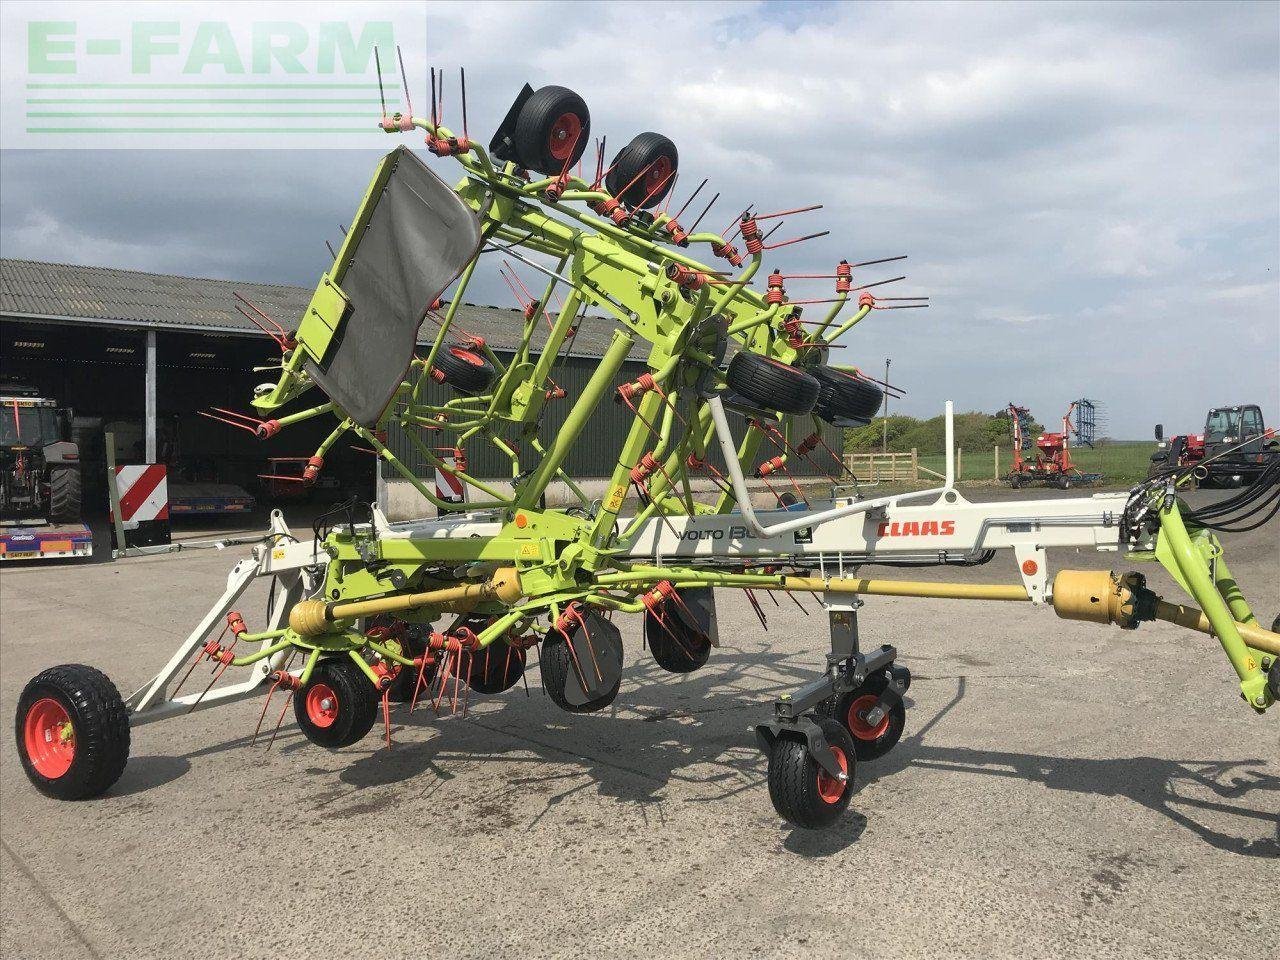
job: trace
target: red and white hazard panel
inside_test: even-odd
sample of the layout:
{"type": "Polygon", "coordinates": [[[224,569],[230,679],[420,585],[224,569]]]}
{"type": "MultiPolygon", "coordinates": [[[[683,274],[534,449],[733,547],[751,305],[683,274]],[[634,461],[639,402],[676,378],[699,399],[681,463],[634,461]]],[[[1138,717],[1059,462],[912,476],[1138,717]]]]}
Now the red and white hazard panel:
{"type": "MultiPolygon", "coordinates": [[[[449,503],[465,504],[467,502],[466,491],[464,482],[449,470],[437,467],[435,474],[435,491],[437,497],[449,503]]],[[[455,468],[455,461],[453,457],[447,456],[441,458],[443,466],[450,469],[455,468]]]]}
{"type": "MultiPolygon", "coordinates": [[[[126,547],[170,543],[169,504],[167,482],[167,467],[163,464],[122,465],[116,468],[116,479],[120,504],[122,526],[125,532],[126,547]]],[[[114,511],[112,511],[112,527],[114,539],[114,511]]]]}

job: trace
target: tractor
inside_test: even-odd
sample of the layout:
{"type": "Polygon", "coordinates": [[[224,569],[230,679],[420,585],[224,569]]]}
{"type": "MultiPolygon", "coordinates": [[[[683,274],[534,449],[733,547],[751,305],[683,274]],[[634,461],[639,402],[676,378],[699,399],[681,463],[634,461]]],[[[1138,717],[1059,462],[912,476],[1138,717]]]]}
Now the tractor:
{"type": "Polygon", "coordinates": [[[1204,432],[1199,435],[1177,435],[1164,442],[1163,424],[1156,424],[1155,437],[1159,445],[1152,457],[1148,477],[1154,477],[1182,467],[1201,465],[1196,474],[1202,487],[1237,487],[1256,482],[1272,464],[1280,462],[1280,442],[1276,438],[1274,428],[1266,428],[1260,407],[1256,403],[1212,408],[1206,418],[1204,432]]]}
{"type": "Polygon", "coordinates": [[[0,516],[6,522],[37,522],[41,520],[58,523],[80,520],[81,507],[81,475],[78,446],[71,438],[72,412],[28,385],[6,384],[0,387],[0,516]]]}

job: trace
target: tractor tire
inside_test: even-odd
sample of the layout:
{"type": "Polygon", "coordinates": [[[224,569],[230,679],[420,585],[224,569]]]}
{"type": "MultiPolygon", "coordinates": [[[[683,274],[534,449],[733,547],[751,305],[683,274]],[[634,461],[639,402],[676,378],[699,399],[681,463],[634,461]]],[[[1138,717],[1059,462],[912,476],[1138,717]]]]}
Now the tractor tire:
{"type": "Polygon", "coordinates": [[[495,378],[496,372],[489,360],[474,350],[460,346],[444,346],[437,354],[435,361],[435,368],[445,382],[463,395],[478,395],[488,388],[495,378]]]}
{"type": "Polygon", "coordinates": [[[843,782],[827,773],[811,755],[806,740],[782,736],[774,743],[769,759],[767,776],[771,800],[777,813],[795,826],[806,829],[819,829],[832,825],[848,807],[853,792],[856,763],[855,746],[848,731],[841,725],[830,719],[822,718],[816,720],[838,762],[848,775],[848,779],[843,782]]]}
{"type": "Polygon", "coordinates": [[[605,181],[606,188],[614,197],[633,209],[650,208],[661,202],[672,187],[679,161],[677,149],[671,140],[659,133],[645,132],[634,137],[615,157],[605,181]]]}
{"type": "Polygon", "coordinates": [[[887,679],[883,675],[870,678],[861,686],[836,698],[830,712],[831,719],[839,723],[849,732],[859,761],[869,761],[884,756],[899,742],[905,727],[905,704],[900,701],[882,717],[879,723],[872,725],[865,718],[865,714],[873,707],[887,685],[887,679]]]}
{"type": "Polygon", "coordinates": [[[522,648],[510,645],[504,639],[498,639],[473,655],[467,681],[468,686],[480,694],[493,695],[507,691],[520,682],[526,667],[526,651],[522,648]]]}
{"type": "Polygon", "coordinates": [[[60,523],[77,521],[81,519],[82,480],[79,466],[53,468],[50,472],[49,520],[60,523]]]}
{"type": "Polygon", "coordinates": [[[380,695],[363,671],[345,655],[323,660],[317,665],[307,685],[295,692],[293,698],[295,717],[300,728],[309,741],[328,749],[336,749],[356,743],[368,733],[376,720],[380,699],[380,695]]]}
{"type": "Polygon", "coordinates": [[[883,402],[883,392],[878,386],[851,373],[826,366],[820,365],[806,371],[819,382],[819,395],[812,412],[829,423],[839,420],[852,420],[866,425],[876,416],[883,402]]]}
{"type": "MultiPolygon", "coordinates": [[[[669,601],[661,606],[663,621],[659,621],[652,611],[646,610],[644,617],[644,634],[649,649],[656,663],[665,671],[677,674],[692,673],[707,663],[712,647],[711,640],[697,623],[690,623],[690,616],[677,604],[669,601]]],[[[685,590],[686,597],[696,591],[685,590]]]]}
{"type": "Polygon", "coordinates": [[[87,665],[71,664],[46,669],[27,684],[19,698],[15,725],[18,753],[26,775],[40,792],[57,799],[74,800],[91,798],[105,793],[120,777],[127,762],[130,745],[130,730],[127,710],[117,688],[103,673],[87,665]]]}
{"type": "Polygon", "coordinates": [[[590,113],[583,99],[573,91],[559,86],[544,86],[533,93],[521,107],[512,137],[515,153],[521,166],[548,176],[556,176],[578,162],[590,139],[590,113]]]}
{"type": "MultiPolygon", "coordinates": [[[[620,670],[611,685],[604,693],[582,704],[572,704],[566,696],[566,690],[571,681],[576,683],[574,657],[568,642],[561,633],[553,629],[541,645],[539,664],[543,688],[552,701],[561,709],[570,713],[590,713],[605,709],[616,699],[620,686],[620,670]]],[[[621,644],[620,637],[611,637],[609,642],[616,643],[620,652],[621,644]]],[[[608,623],[598,619],[595,623],[608,623]]]]}
{"type": "Polygon", "coordinates": [[[819,381],[803,370],[744,350],[733,357],[726,372],[726,380],[731,390],[761,409],[795,415],[806,414],[813,410],[820,391],[819,381]]]}

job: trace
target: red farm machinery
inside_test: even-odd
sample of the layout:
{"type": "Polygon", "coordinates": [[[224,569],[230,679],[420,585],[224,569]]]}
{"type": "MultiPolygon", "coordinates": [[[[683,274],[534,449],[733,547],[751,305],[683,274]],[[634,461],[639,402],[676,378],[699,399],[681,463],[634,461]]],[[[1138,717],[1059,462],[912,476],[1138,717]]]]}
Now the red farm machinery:
{"type": "Polygon", "coordinates": [[[1083,473],[1073,461],[1071,455],[1072,437],[1079,444],[1092,448],[1096,438],[1098,405],[1088,399],[1082,398],[1071,402],[1061,419],[1061,430],[1056,432],[1042,431],[1032,439],[1034,421],[1028,408],[1009,403],[1007,410],[1012,424],[1013,446],[1013,462],[1008,481],[1014,489],[1041,482],[1064,490],[1076,485],[1087,485],[1102,480],[1101,473],[1083,473]]]}

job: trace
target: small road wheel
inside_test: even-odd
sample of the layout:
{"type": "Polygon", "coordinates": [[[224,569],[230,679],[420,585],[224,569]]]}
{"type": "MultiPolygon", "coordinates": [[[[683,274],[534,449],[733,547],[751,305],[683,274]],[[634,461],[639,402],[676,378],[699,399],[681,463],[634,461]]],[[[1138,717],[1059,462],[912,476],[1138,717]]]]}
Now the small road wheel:
{"type": "Polygon", "coordinates": [[[661,202],[672,187],[679,161],[677,149],[671,140],[658,133],[646,132],[637,135],[615,157],[605,181],[606,189],[616,198],[632,208],[650,208],[661,202]]]}
{"type": "Polygon", "coordinates": [[[478,693],[489,695],[498,694],[510,689],[520,682],[526,668],[526,653],[524,649],[510,644],[500,638],[473,654],[467,684],[478,693]]]}
{"type": "Polygon", "coordinates": [[[656,663],[667,672],[681,674],[692,673],[706,664],[710,656],[711,646],[710,640],[699,631],[691,628],[668,606],[664,609],[662,623],[658,622],[653,613],[646,611],[644,618],[644,628],[647,645],[656,663]]]}
{"type": "Polygon", "coordinates": [[[329,750],[355,744],[368,733],[376,720],[380,697],[378,692],[361,669],[348,657],[340,656],[323,660],[317,665],[307,685],[294,693],[294,713],[299,726],[310,741],[329,750]]]}
{"type": "Polygon", "coordinates": [[[905,705],[900,701],[884,714],[874,725],[868,721],[867,715],[876,705],[888,682],[882,677],[873,677],[856,689],[837,698],[831,715],[850,733],[859,760],[873,760],[885,755],[899,742],[905,727],[905,705]]]}
{"type": "Polygon", "coordinates": [[[130,744],[129,714],[115,685],[102,672],[83,664],[57,666],[44,671],[27,684],[19,699],[15,723],[17,746],[23,769],[36,788],[50,797],[68,800],[84,799],[101,795],[117,781],[126,766],[130,744]]]}
{"type": "Polygon", "coordinates": [[[822,718],[817,721],[838,764],[848,777],[843,781],[827,772],[813,757],[804,739],[783,737],[775,741],[769,760],[767,777],[771,799],[778,814],[796,826],[807,829],[818,829],[832,825],[847,808],[852,796],[856,763],[855,746],[844,727],[830,719],[822,718]]]}
{"type": "Polygon", "coordinates": [[[489,360],[477,351],[464,347],[455,345],[442,347],[436,356],[434,366],[443,382],[453,387],[460,393],[471,395],[482,393],[495,379],[495,370],[489,360]]]}
{"type": "Polygon", "coordinates": [[[57,523],[79,521],[81,517],[82,485],[80,466],[68,467],[56,467],[50,471],[50,520],[57,523]]]}
{"type": "Polygon", "coordinates": [[[589,143],[590,119],[589,110],[581,97],[569,89],[558,86],[545,86],[534,92],[521,107],[513,135],[515,151],[523,167],[554,177],[577,163],[589,143]]]}
{"type": "Polygon", "coordinates": [[[1070,489],[1072,485],[1072,481],[1070,477],[1066,476],[1062,476],[1058,479],[1057,484],[1058,488],[1064,490],[1070,489]]]}
{"type": "Polygon", "coordinates": [[[732,390],[761,409],[796,415],[806,414],[813,410],[819,394],[819,384],[815,378],[803,370],[757,354],[744,351],[734,356],[726,372],[726,380],[732,390]]]}

